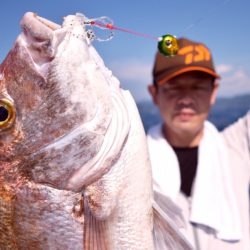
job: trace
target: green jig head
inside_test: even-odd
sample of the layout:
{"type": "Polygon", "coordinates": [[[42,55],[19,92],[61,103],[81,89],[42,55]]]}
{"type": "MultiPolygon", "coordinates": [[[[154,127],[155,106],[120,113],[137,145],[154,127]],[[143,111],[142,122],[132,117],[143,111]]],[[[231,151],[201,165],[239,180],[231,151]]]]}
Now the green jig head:
{"type": "Polygon", "coordinates": [[[159,38],[158,46],[159,52],[166,56],[173,56],[177,54],[179,48],[177,40],[175,36],[167,34],[159,38]]]}

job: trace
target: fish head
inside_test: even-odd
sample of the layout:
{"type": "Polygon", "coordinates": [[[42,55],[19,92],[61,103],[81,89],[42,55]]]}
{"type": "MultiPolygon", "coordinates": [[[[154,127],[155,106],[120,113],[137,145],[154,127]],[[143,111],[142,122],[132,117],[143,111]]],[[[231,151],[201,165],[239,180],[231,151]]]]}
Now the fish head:
{"type": "MultiPolygon", "coordinates": [[[[114,142],[104,142],[108,135],[111,140],[117,140],[117,127],[111,126],[116,108],[119,113],[119,104],[124,107],[118,81],[106,67],[88,39],[83,16],[75,15],[66,16],[61,26],[30,12],[25,14],[21,21],[22,32],[17,38],[13,47],[1,65],[0,72],[0,161],[11,169],[15,169],[15,173],[36,182],[44,183],[57,188],[78,191],[84,186],[96,180],[99,176],[108,171],[111,165],[99,161],[106,153],[110,151],[114,142]],[[77,176],[77,181],[71,181],[77,176]]],[[[127,122],[122,121],[118,123],[123,124],[122,132],[115,152],[119,153],[120,148],[128,132],[127,122]]]]}

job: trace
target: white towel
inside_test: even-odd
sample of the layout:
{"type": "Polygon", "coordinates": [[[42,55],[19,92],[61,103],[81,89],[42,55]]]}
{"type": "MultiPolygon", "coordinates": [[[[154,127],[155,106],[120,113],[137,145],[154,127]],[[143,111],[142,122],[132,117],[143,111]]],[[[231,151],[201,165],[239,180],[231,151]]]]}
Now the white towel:
{"type": "MultiPolygon", "coordinates": [[[[221,136],[215,127],[210,122],[205,122],[204,131],[204,135],[199,146],[197,173],[192,191],[193,191],[190,218],[190,222],[206,225],[214,229],[216,233],[216,237],[225,240],[235,241],[241,239],[242,235],[240,227],[240,218],[235,196],[233,191],[230,173],[230,169],[226,146],[221,136]]],[[[161,127],[161,123],[149,130],[147,138],[154,181],[154,188],[159,192],[169,197],[175,201],[180,191],[180,173],[178,160],[172,148],[165,139],[162,134],[161,127]]]]}

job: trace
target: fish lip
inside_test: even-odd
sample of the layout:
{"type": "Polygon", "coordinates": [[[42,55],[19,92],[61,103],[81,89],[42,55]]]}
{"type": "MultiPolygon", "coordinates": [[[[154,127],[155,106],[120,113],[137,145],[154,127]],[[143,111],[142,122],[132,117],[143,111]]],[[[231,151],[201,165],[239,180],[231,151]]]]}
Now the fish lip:
{"type": "Polygon", "coordinates": [[[32,38],[33,41],[40,42],[44,42],[52,39],[53,35],[53,33],[57,30],[61,28],[61,26],[51,21],[41,17],[36,14],[32,12],[26,12],[20,22],[20,25],[23,31],[23,32],[27,37],[32,38]]]}
{"type": "Polygon", "coordinates": [[[40,21],[41,24],[43,24],[53,31],[54,31],[61,28],[61,26],[56,23],[49,20],[45,18],[41,17],[34,13],[33,14],[38,21],[40,21]]]}
{"type": "Polygon", "coordinates": [[[28,55],[31,62],[35,69],[42,77],[46,77],[48,69],[48,64],[53,60],[58,44],[55,44],[53,41],[55,35],[53,34],[63,27],[51,21],[39,16],[32,12],[26,12],[20,22],[21,27],[23,31],[21,35],[19,36],[18,40],[19,46],[25,50],[28,55]]]}
{"type": "Polygon", "coordinates": [[[34,23],[34,25],[39,25],[41,29],[48,29],[52,31],[54,31],[61,28],[61,26],[56,23],[53,22],[45,18],[39,16],[35,13],[31,12],[26,12],[28,13],[25,13],[20,23],[22,28],[27,28],[27,26],[30,31],[32,27],[31,25],[26,25],[28,23],[34,23]]]}

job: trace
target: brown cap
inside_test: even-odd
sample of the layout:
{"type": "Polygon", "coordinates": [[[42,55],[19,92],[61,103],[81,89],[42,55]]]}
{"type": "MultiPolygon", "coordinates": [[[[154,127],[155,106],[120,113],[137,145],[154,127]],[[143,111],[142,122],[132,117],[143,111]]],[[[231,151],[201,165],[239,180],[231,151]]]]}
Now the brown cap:
{"type": "Polygon", "coordinates": [[[199,71],[207,73],[212,76],[216,78],[220,78],[220,76],[216,73],[213,62],[211,52],[204,44],[192,41],[184,38],[178,39],[179,50],[176,56],[169,57],[165,56],[158,52],[156,54],[154,66],[153,71],[153,78],[154,82],[160,85],[165,83],[172,78],[183,73],[193,71],[199,71]]]}

